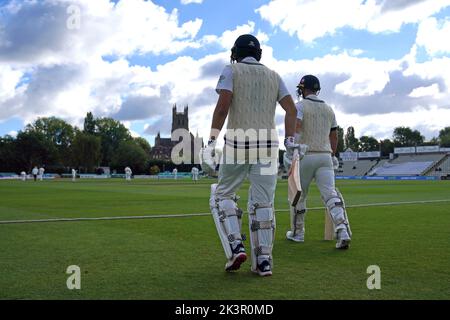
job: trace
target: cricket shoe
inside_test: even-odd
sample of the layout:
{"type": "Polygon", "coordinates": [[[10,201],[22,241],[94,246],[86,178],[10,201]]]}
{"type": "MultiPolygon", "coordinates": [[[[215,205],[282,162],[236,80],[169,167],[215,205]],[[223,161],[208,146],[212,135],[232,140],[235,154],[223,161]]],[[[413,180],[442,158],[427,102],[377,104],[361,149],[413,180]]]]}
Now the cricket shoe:
{"type": "Polygon", "coordinates": [[[349,248],[349,245],[351,241],[351,239],[348,233],[347,228],[343,228],[345,229],[341,229],[338,231],[336,247],[338,249],[344,250],[349,248]]]}
{"type": "Polygon", "coordinates": [[[271,265],[269,261],[267,260],[263,260],[259,265],[258,263],[256,270],[252,269],[251,271],[258,274],[263,277],[272,275],[271,265]]]}
{"type": "Polygon", "coordinates": [[[286,239],[289,240],[296,242],[304,242],[304,230],[303,232],[299,232],[294,236],[292,231],[287,231],[286,235],[286,239]]]}
{"type": "Polygon", "coordinates": [[[232,250],[233,254],[232,258],[228,260],[225,266],[225,271],[229,272],[234,271],[239,269],[241,264],[246,261],[247,257],[246,252],[245,254],[245,249],[242,243],[240,243],[233,249],[232,250]]]}

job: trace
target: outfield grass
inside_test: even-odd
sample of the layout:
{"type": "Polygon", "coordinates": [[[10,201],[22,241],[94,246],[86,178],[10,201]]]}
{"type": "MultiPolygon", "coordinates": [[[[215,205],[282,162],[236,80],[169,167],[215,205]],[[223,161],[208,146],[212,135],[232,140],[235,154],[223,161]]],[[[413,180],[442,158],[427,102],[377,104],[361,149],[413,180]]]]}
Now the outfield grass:
{"type": "MultiPolygon", "coordinates": [[[[261,278],[251,273],[249,261],[237,272],[230,274],[223,272],[225,259],[211,216],[163,219],[73,222],[0,225],[0,299],[297,299],[450,299],[450,202],[430,204],[352,208],[348,210],[354,236],[351,248],[347,251],[335,251],[333,242],[323,241],[324,211],[308,212],[306,240],[303,244],[288,242],[283,238],[289,224],[288,211],[277,212],[277,228],[274,252],[274,276],[267,278],[261,278]],[[68,265],[79,265],[82,271],[81,290],[69,291],[66,286],[68,265]],[[367,290],[366,283],[368,276],[366,270],[369,265],[378,265],[381,269],[381,290],[367,290]]],[[[46,181],[42,182],[0,181],[0,220],[126,216],[208,212],[209,186],[212,180],[201,182],[195,185],[188,181],[134,181],[110,180],[106,181],[46,181]]],[[[337,181],[348,205],[403,201],[450,199],[450,181],[337,181]]],[[[277,209],[287,210],[287,188],[284,181],[279,182],[275,204],[277,209]]],[[[322,205],[317,189],[313,185],[307,206],[317,207],[322,205]]],[[[241,207],[245,208],[248,184],[241,189],[241,207]]],[[[244,216],[244,229],[247,234],[247,217],[244,216]]]]}

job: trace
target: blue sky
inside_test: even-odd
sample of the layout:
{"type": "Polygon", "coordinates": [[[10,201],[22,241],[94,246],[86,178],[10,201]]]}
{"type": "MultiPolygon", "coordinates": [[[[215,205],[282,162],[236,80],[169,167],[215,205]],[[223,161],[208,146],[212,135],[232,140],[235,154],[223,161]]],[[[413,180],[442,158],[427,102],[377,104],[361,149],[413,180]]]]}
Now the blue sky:
{"type": "MultiPolygon", "coordinates": [[[[341,0],[245,0],[192,0],[124,0],[120,1],[98,0],[4,1],[0,3],[0,135],[14,134],[38,117],[58,116],[75,125],[81,125],[86,112],[91,111],[97,116],[108,116],[124,122],[136,136],[145,137],[153,146],[155,133],[160,132],[167,137],[170,133],[171,109],[176,102],[180,111],[185,104],[190,105],[190,130],[207,136],[217,96],[214,89],[221,70],[229,61],[229,51],[236,37],[246,32],[257,35],[263,46],[262,62],[279,73],[295,98],[295,86],[302,75],[309,73],[317,75],[322,83],[321,97],[334,108],[341,127],[355,126],[357,136],[372,135],[379,139],[390,138],[394,127],[406,125],[419,130],[429,139],[438,135],[439,130],[450,125],[450,44],[443,39],[450,39],[450,0],[341,0]],[[67,12],[71,5],[79,10],[77,28],[69,28],[66,22],[74,16],[67,12]]],[[[277,125],[282,137],[283,130],[282,111],[279,107],[277,125]]]]}

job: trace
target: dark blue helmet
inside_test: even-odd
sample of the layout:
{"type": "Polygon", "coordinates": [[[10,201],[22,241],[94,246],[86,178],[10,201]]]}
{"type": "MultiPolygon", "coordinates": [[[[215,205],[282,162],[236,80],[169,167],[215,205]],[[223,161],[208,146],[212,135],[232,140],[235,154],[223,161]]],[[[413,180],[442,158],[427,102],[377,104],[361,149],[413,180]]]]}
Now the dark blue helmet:
{"type": "Polygon", "coordinates": [[[301,78],[300,82],[297,86],[297,91],[300,96],[301,94],[302,89],[308,89],[314,92],[321,90],[320,82],[318,78],[313,75],[306,75],[301,78]]]}
{"type": "Polygon", "coordinates": [[[233,47],[231,50],[231,62],[238,61],[244,58],[249,56],[253,57],[258,61],[260,61],[262,52],[258,39],[252,35],[246,34],[238,37],[235,42],[233,47]]]}

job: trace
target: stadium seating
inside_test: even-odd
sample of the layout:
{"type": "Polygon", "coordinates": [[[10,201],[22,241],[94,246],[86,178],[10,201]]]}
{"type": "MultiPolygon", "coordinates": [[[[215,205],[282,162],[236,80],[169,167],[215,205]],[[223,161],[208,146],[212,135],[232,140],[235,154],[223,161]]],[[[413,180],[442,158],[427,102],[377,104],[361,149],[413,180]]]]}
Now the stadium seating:
{"type": "Polygon", "coordinates": [[[377,175],[378,176],[410,176],[433,175],[441,176],[438,170],[436,174],[432,174],[436,166],[442,162],[448,155],[441,153],[437,153],[433,154],[422,154],[398,155],[394,160],[383,160],[368,173],[369,176],[377,175]]]}
{"type": "Polygon", "coordinates": [[[446,155],[442,160],[436,163],[426,174],[428,176],[445,176],[450,175],[450,155],[446,155]]]}
{"type": "Polygon", "coordinates": [[[359,161],[342,162],[342,166],[337,171],[336,175],[343,176],[363,176],[367,174],[371,169],[373,167],[376,165],[378,160],[357,160],[359,161]]]}
{"type": "Polygon", "coordinates": [[[398,155],[394,160],[381,159],[362,160],[347,162],[342,162],[340,168],[337,170],[336,175],[341,176],[397,176],[418,176],[422,175],[435,176],[444,176],[450,173],[450,155],[439,153],[433,154],[398,155]]]}
{"type": "Polygon", "coordinates": [[[424,154],[404,155],[399,155],[398,157],[391,161],[391,163],[396,164],[411,162],[428,162],[426,161],[436,162],[440,161],[445,155],[441,153],[442,154],[424,154]]]}
{"type": "Polygon", "coordinates": [[[417,161],[413,162],[392,163],[386,162],[383,166],[375,168],[372,173],[372,175],[383,176],[412,176],[416,175],[416,176],[420,175],[434,163],[433,161],[417,161]]]}

